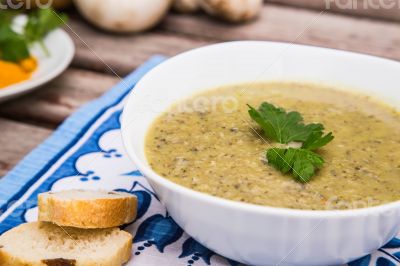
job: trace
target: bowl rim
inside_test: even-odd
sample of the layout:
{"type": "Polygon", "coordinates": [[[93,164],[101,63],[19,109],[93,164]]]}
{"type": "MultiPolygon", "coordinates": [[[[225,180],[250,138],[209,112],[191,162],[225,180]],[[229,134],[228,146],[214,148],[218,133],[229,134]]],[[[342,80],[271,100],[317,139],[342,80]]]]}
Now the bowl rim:
{"type": "Polygon", "coordinates": [[[188,197],[211,204],[238,211],[256,213],[260,215],[269,215],[293,217],[299,217],[313,219],[338,218],[346,218],[362,216],[376,215],[400,209],[400,200],[379,205],[356,209],[336,210],[321,210],[295,209],[252,204],[253,203],[240,202],[215,196],[189,188],[173,182],[158,174],[137,156],[133,149],[129,144],[131,130],[123,125],[128,124],[129,114],[129,109],[134,108],[132,104],[135,95],[134,91],[140,88],[142,83],[148,79],[162,67],[166,64],[196,51],[219,46],[263,44],[268,45],[292,45],[296,47],[310,48],[320,50],[327,50],[333,52],[356,56],[367,57],[387,63],[396,64],[400,67],[400,62],[393,60],[376,56],[341,50],[337,49],[320,47],[316,46],[270,41],[255,41],[248,40],[244,41],[234,41],[218,43],[204,46],[189,50],[169,58],[152,69],[142,77],[129,94],[128,98],[124,105],[121,122],[121,131],[123,143],[128,155],[145,178],[155,182],[186,197],[188,197]]]}

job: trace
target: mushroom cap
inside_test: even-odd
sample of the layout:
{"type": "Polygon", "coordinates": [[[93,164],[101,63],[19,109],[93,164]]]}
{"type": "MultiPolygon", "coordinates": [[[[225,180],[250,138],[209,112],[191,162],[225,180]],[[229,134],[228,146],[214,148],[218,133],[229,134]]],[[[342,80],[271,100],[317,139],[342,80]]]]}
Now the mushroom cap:
{"type": "Polygon", "coordinates": [[[102,29],[115,32],[137,32],[146,30],[156,25],[165,15],[169,9],[173,0],[121,0],[117,1],[113,0],[73,0],[80,12],[89,22],[102,29]]]}

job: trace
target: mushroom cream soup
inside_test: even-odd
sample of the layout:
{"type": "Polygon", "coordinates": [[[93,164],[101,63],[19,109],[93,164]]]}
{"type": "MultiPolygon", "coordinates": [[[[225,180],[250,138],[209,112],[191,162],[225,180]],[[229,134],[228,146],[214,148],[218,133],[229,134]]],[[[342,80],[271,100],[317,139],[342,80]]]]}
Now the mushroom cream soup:
{"type": "Polygon", "coordinates": [[[146,156],[150,165],[158,174],[180,185],[202,192],[227,199],[261,205],[311,210],[363,208],[400,200],[400,116],[399,112],[364,95],[355,94],[318,85],[302,83],[257,83],[222,87],[208,91],[176,104],[158,118],[150,128],[146,141],[146,156]],[[322,123],[326,132],[332,132],[335,137],[333,141],[317,151],[326,162],[307,183],[298,182],[288,174],[283,174],[267,162],[265,153],[268,148],[282,146],[265,137],[259,126],[249,117],[247,104],[258,107],[264,100],[290,111],[297,111],[303,116],[305,123],[322,123]]]}

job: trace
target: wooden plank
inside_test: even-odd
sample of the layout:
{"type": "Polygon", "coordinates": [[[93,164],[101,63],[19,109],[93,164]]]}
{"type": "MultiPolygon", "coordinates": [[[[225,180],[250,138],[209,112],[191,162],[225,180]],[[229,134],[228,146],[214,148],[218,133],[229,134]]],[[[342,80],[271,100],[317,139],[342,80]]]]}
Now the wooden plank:
{"type": "Polygon", "coordinates": [[[314,1],[306,0],[266,0],[270,3],[275,3],[294,6],[305,8],[309,8],[317,10],[326,10],[354,16],[363,16],[373,18],[384,19],[396,21],[400,21],[400,0],[312,0],[314,1]]]}
{"type": "Polygon", "coordinates": [[[70,68],[59,77],[42,88],[24,96],[0,105],[0,115],[15,120],[22,121],[54,127],[60,123],[80,106],[85,103],[100,96],[120,80],[116,77],[89,71],[70,68]]]}
{"type": "Polygon", "coordinates": [[[125,75],[130,72],[147,59],[153,55],[158,54],[169,56],[175,55],[184,51],[211,43],[211,41],[200,38],[189,37],[166,33],[161,32],[157,30],[145,33],[129,35],[120,35],[107,33],[94,28],[85,23],[79,17],[74,17],[69,24],[70,29],[67,29],[72,37],[77,48],[73,65],[77,67],[106,72],[111,72],[109,67],[119,75],[125,75]]]}
{"type": "Polygon", "coordinates": [[[372,20],[355,17],[342,16],[329,13],[321,14],[316,11],[291,7],[266,4],[263,8],[261,16],[257,21],[247,24],[234,26],[211,19],[204,15],[188,15],[170,14],[161,26],[168,31],[195,36],[201,36],[226,41],[246,39],[279,41],[299,43],[347,50],[396,59],[400,59],[400,24],[391,22],[372,20]]]}
{"type": "Polygon", "coordinates": [[[0,178],[6,174],[10,170],[30,151],[43,141],[51,134],[51,130],[38,127],[30,125],[20,123],[0,118],[0,125],[1,133],[0,144],[1,148],[0,157],[0,178]]]}

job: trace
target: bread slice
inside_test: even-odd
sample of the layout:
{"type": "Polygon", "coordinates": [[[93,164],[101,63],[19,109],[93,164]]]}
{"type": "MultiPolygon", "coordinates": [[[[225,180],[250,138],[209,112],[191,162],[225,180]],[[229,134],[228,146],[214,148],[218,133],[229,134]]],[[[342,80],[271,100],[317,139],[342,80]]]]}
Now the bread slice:
{"type": "Polygon", "coordinates": [[[61,226],[67,226],[81,228],[105,228],[116,227],[131,222],[136,218],[137,210],[137,198],[129,193],[100,191],[80,190],[69,190],[58,192],[50,192],[39,194],[38,200],[39,214],[39,221],[51,222],[61,226]]]}
{"type": "Polygon", "coordinates": [[[67,227],[61,227],[51,223],[43,222],[34,222],[20,225],[0,236],[0,265],[3,266],[120,266],[129,260],[132,250],[132,236],[128,233],[117,228],[99,229],[82,229],[67,227]]]}

